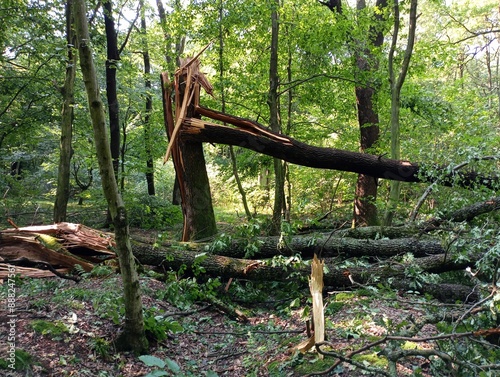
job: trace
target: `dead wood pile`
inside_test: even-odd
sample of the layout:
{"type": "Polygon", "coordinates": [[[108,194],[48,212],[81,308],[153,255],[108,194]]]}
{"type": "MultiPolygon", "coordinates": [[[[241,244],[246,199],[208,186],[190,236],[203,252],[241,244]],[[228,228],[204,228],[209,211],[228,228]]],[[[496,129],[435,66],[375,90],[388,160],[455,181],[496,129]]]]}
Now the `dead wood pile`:
{"type": "Polygon", "coordinates": [[[9,265],[16,265],[16,273],[24,277],[46,277],[70,272],[78,264],[85,271],[90,271],[96,263],[115,257],[113,250],[114,245],[114,238],[110,235],[85,226],[80,224],[64,223],[58,223],[53,225],[22,227],[17,227],[0,231],[0,279],[5,279],[9,274],[9,265]]]}

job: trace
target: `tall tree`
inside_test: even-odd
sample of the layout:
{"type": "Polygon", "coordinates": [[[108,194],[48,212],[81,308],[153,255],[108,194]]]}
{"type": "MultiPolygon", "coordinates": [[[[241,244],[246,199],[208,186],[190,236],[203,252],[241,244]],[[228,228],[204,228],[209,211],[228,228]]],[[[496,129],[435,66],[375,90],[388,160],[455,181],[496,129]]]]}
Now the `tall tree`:
{"type": "Polygon", "coordinates": [[[118,42],[113,13],[113,7],[112,0],[105,0],[103,4],[104,8],[104,17],[107,49],[106,72],[106,94],[108,105],[108,110],[110,134],[110,142],[111,154],[113,161],[113,165],[115,176],[118,177],[119,170],[120,150],[120,135],[119,112],[119,105],[117,93],[117,84],[116,77],[118,60],[120,60],[120,53],[118,47],[118,42]]]}
{"type": "MultiPolygon", "coordinates": [[[[222,112],[226,112],[225,87],[224,82],[225,78],[224,51],[224,1],[220,0],[219,5],[219,36],[219,76],[221,84],[220,88],[221,94],[221,108],[222,112]]],[[[229,149],[233,173],[237,186],[239,192],[241,196],[242,202],[247,219],[251,220],[252,216],[247,202],[246,193],[244,189],[238,172],[237,161],[233,146],[230,144],[229,149]]]]}
{"type": "Polygon", "coordinates": [[[147,352],[148,344],[144,331],[143,312],[139,280],[131,247],[126,209],[118,188],[114,172],[106,125],[104,106],[101,99],[97,75],[93,59],[86,13],[85,0],[74,0],[74,13],[78,48],[80,56],[80,65],[85,85],[93,128],[97,155],[103,189],[115,230],[116,252],[118,256],[124,289],[125,321],[122,333],[117,338],[116,345],[119,350],[131,350],[137,353],[147,352]]]}
{"type": "MultiPolygon", "coordinates": [[[[397,79],[394,66],[394,55],[396,51],[399,32],[400,30],[400,9],[398,0],[394,0],[394,26],[393,35],[389,57],[388,64],[391,94],[391,158],[397,160],[401,160],[400,131],[400,118],[401,96],[401,90],[408,71],[415,41],[415,37],[417,16],[417,0],[411,0],[409,19],[410,18],[407,44],[401,68],[397,79]]],[[[400,197],[401,185],[401,181],[391,181],[390,188],[390,195],[388,207],[385,214],[384,221],[384,226],[390,226],[400,197]]]]}
{"type": "MultiPolygon", "coordinates": [[[[376,105],[377,86],[376,81],[370,78],[366,80],[361,79],[361,77],[369,77],[371,73],[375,73],[378,68],[376,60],[371,51],[373,47],[378,48],[382,46],[384,39],[383,28],[378,25],[370,27],[368,37],[369,45],[360,49],[356,49],[355,57],[359,80],[362,84],[356,86],[356,93],[358,113],[358,121],[360,129],[360,148],[362,152],[369,152],[375,145],[379,138],[379,117],[376,105]]],[[[354,221],[356,225],[375,225],[379,223],[377,209],[375,201],[377,197],[378,183],[376,179],[370,176],[359,173],[355,191],[354,212],[354,221]]],[[[376,10],[374,16],[376,22],[380,23],[385,16],[384,10],[387,6],[387,0],[376,0],[376,10]]],[[[358,12],[362,11],[366,8],[366,4],[365,0],[357,0],[357,7],[358,12]]]]}
{"type": "Polygon", "coordinates": [[[151,72],[151,65],[147,38],[146,21],[144,5],[144,1],[140,0],[141,16],[141,32],[143,40],[142,43],[143,48],[142,55],[143,53],[144,69],[145,93],[145,105],[144,128],[144,141],[146,160],[146,178],[148,194],[154,197],[155,193],[154,170],[153,151],[152,152],[153,141],[150,120],[153,102],[151,93],[152,87],[150,76],[151,72]]]}
{"type": "MultiPolygon", "coordinates": [[[[278,64],[279,20],[279,0],[275,0],[271,5],[271,35],[270,56],[269,79],[269,84],[268,103],[270,111],[270,125],[272,130],[277,133],[281,133],[281,124],[279,114],[279,104],[278,91],[279,83],[278,64]]],[[[281,159],[274,158],[274,164],[275,182],[273,211],[271,225],[270,234],[275,235],[279,234],[281,230],[281,222],[284,203],[284,168],[281,159]]]]}
{"type": "MultiPolygon", "coordinates": [[[[386,18],[385,9],[387,5],[387,0],[377,0],[374,13],[374,23],[369,28],[367,41],[352,39],[351,52],[354,57],[356,69],[355,77],[357,83],[355,88],[360,134],[360,151],[369,153],[379,139],[379,116],[376,104],[376,99],[378,87],[377,81],[372,77],[378,69],[378,64],[372,50],[382,46],[384,39],[383,29],[379,24],[386,18]]],[[[358,225],[374,225],[379,223],[376,202],[378,186],[377,180],[373,177],[365,174],[359,174],[357,180],[355,191],[353,224],[358,225]]],[[[344,12],[341,0],[320,3],[326,6],[335,14],[342,15],[344,12]]],[[[367,7],[365,0],[357,0],[356,7],[358,14],[362,14],[367,7]]]]}
{"type": "Polygon", "coordinates": [[[74,112],[74,84],[76,71],[77,55],[75,52],[76,41],[73,26],[73,19],[72,0],[67,0],[65,5],[66,19],[67,57],[67,62],[64,85],[61,90],[63,98],[63,103],[61,125],[60,150],[58,176],[56,195],[54,206],[54,215],[53,219],[54,223],[66,221],[67,207],[70,194],[70,177],[72,150],[72,136],[74,112]]]}

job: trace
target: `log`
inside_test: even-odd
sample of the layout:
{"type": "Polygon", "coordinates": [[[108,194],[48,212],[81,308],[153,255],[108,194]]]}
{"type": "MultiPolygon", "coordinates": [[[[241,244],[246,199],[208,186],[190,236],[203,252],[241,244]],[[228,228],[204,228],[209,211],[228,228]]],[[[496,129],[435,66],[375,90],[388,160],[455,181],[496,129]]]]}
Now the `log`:
{"type": "Polygon", "coordinates": [[[68,271],[78,264],[86,271],[91,271],[95,264],[116,256],[112,250],[115,245],[113,237],[102,232],[79,224],[63,223],[58,223],[53,225],[18,227],[0,231],[0,278],[6,278],[6,264],[18,264],[17,271],[21,276],[39,277],[53,275],[52,273],[42,272],[35,273],[33,268],[21,268],[23,263],[29,267],[34,264],[49,266],[59,273],[59,267],[64,271],[68,271]]]}
{"type": "MultiPolygon", "coordinates": [[[[265,261],[234,258],[202,252],[189,250],[181,250],[173,248],[153,247],[151,245],[133,241],[134,256],[142,263],[148,265],[158,266],[166,270],[176,271],[185,265],[188,270],[195,266],[204,270],[206,275],[259,281],[286,281],[290,279],[296,279],[305,285],[310,272],[310,267],[304,264],[284,266],[273,266],[265,261]]],[[[367,267],[339,268],[334,260],[325,258],[325,264],[327,268],[323,277],[325,286],[329,289],[344,289],[377,282],[387,283],[391,280],[395,282],[398,289],[411,289],[411,282],[406,281],[405,270],[409,265],[393,262],[367,267]]],[[[424,272],[437,273],[464,269],[476,261],[467,262],[453,262],[443,254],[439,254],[426,257],[418,258],[410,262],[412,267],[419,268],[424,272]]],[[[465,301],[473,288],[457,290],[457,295],[452,291],[445,297],[448,301],[460,300],[465,301]]],[[[426,292],[426,286],[430,287],[434,293],[441,291],[435,285],[424,284],[419,288],[419,292],[426,292]]],[[[452,290],[450,284],[447,289],[452,290]]]]}
{"type": "Polygon", "coordinates": [[[183,121],[180,136],[187,141],[216,143],[239,146],[289,162],[294,164],[316,168],[344,171],[368,175],[372,177],[407,182],[433,182],[437,180],[434,173],[426,173],[436,171],[441,172],[439,184],[446,186],[459,186],[474,189],[480,187],[486,187],[490,189],[497,189],[500,183],[500,178],[496,176],[483,176],[474,171],[461,172],[461,171],[446,172],[446,167],[434,164],[430,164],[426,167],[419,163],[389,159],[379,156],[330,148],[311,146],[284,135],[274,133],[256,122],[222,113],[199,105],[195,111],[201,115],[240,127],[238,129],[194,118],[187,118],[183,121]]]}
{"type": "MultiPolygon", "coordinates": [[[[314,235],[293,236],[290,240],[281,243],[279,236],[261,237],[255,239],[254,244],[258,249],[250,255],[244,250],[249,240],[233,240],[228,246],[221,250],[217,250],[218,255],[236,258],[270,258],[277,255],[290,256],[299,254],[305,259],[312,258],[315,252],[321,257],[361,257],[365,256],[385,258],[410,253],[417,257],[444,253],[445,251],[440,242],[435,240],[414,238],[382,239],[377,240],[335,237],[330,234],[318,234],[314,235]]],[[[182,248],[201,253],[209,246],[208,244],[191,242],[189,243],[177,243],[163,244],[164,249],[177,248],[182,248]]]]}

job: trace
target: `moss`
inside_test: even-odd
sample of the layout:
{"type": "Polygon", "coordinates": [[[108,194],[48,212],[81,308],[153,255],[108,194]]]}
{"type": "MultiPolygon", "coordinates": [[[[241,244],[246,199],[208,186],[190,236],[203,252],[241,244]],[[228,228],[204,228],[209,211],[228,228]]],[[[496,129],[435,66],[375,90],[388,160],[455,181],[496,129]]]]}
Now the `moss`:
{"type": "Polygon", "coordinates": [[[378,356],[378,353],[374,352],[373,353],[358,355],[353,356],[353,360],[355,360],[359,362],[367,363],[374,367],[385,368],[388,366],[388,362],[386,358],[378,356]]]}
{"type": "Polygon", "coordinates": [[[68,327],[63,323],[59,321],[52,322],[43,320],[36,320],[31,323],[31,326],[36,333],[43,335],[50,335],[53,339],[61,336],[65,333],[68,333],[69,331],[68,327]]]}
{"type": "Polygon", "coordinates": [[[352,293],[340,292],[342,293],[337,293],[335,296],[335,301],[340,302],[344,302],[349,301],[353,299],[357,296],[356,293],[352,293]]]}
{"type": "Polygon", "coordinates": [[[328,358],[324,359],[321,359],[316,356],[312,359],[308,360],[304,358],[304,362],[299,365],[295,366],[295,372],[299,375],[304,375],[312,373],[324,371],[332,366],[332,360],[328,358]]]}

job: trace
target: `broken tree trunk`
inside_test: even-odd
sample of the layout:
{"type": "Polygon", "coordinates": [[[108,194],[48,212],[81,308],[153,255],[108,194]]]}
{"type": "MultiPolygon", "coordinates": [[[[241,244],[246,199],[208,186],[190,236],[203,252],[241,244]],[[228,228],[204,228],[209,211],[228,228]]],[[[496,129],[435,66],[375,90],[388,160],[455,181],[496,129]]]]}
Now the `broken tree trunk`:
{"type": "Polygon", "coordinates": [[[206,238],[215,234],[217,230],[213,208],[209,182],[206,167],[202,142],[193,140],[189,141],[177,136],[181,120],[186,116],[195,116],[192,103],[188,100],[191,95],[198,98],[200,89],[198,84],[199,72],[195,69],[199,66],[195,63],[190,65],[184,64],[176,73],[173,86],[175,93],[176,105],[175,118],[172,106],[171,87],[167,74],[161,74],[163,98],[165,127],[170,142],[165,159],[172,155],[181,197],[181,205],[184,217],[184,223],[182,240],[186,241],[206,238]]]}
{"type": "Polygon", "coordinates": [[[111,249],[115,246],[114,240],[111,236],[79,224],[62,223],[45,226],[34,226],[10,229],[0,231],[0,278],[5,278],[7,274],[6,264],[14,264],[18,266],[16,270],[21,276],[38,277],[54,276],[52,272],[44,270],[48,265],[61,273],[67,273],[77,265],[81,266],[85,271],[89,271],[94,267],[94,263],[98,263],[108,259],[117,257],[111,249]],[[39,264],[40,268],[31,268],[39,264]]]}
{"type": "Polygon", "coordinates": [[[274,133],[256,122],[222,113],[202,106],[196,106],[196,113],[210,118],[234,125],[238,129],[192,118],[185,119],[180,130],[181,137],[185,140],[203,142],[216,143],[239,146],[295,164],[316,168],[353,172],[360,174],[366,174],[373,177],[406,182],[434,182],[437,178],[434,172],[441,172],[440,184],[446,186],[459,186],[469,188],[486,187],[492,189],[499,187],[500,178],[496,176],[483,176],[474,171],[462,172],[458,171],[447,173],[445,167],[441,167],[434,164],[425,165],[406,161],[393,160],[373,155],[330,148],[317,147],[306,144],[284,135],[274,133]]]}
{"type": "MultiPolygon", "coordinates": [[[[248,280],[265,281],[286,281],[290,279],[297,279],[307,284],[306,278],[310,273],[310,267],[303,264],[283,266],[273,266],[263,261],[234,258],[188,250],[168,249],[161,247],[153,247],[145,243],[134,242],[133,247],[135,255],[140,262],[149,265],[160,266],[167,270],[171,269],[176,271],[185,265],[188,269],[193,267],[202,268],[208,275],[248,280]]],[[[344,289],[349,287],[377,282],[388,283],[391,279],[399,289],[415,289],[405,276],[405,271],[408,265],[401,263],[387,263],[369,267],[339,268],[332,260],[324,259],[328,270],[323,277],[325,286],[335,289],[344,289]]],[[[424,272],[437,273],[464,269],[475,262],[474,260],[461,263],[451,261],[444,253],[415,259],[410,262],[412,267],[419,268],[424,272]]],[[[473,289],[459,289],[460,297],[455,296],[451,291],[449,297],[465,301],[466,297],[461,295],[466,291],[468,295],[473,289]]],[[[426,283],[417,289],[421,292],[426,292],[426,283]]],[[[435,293],[439,291],[434,285],[430,285],[435,293]]]]}

